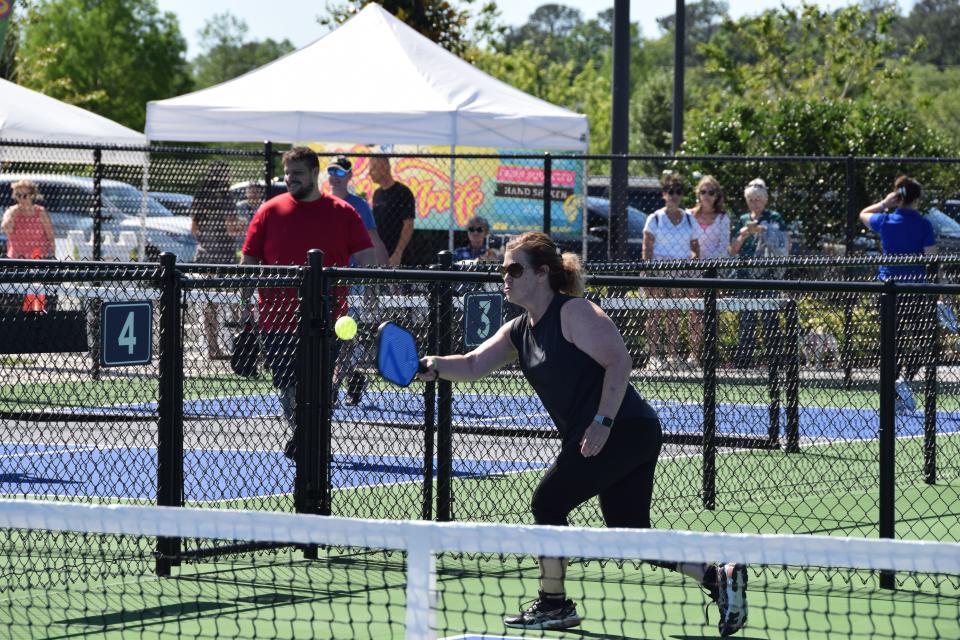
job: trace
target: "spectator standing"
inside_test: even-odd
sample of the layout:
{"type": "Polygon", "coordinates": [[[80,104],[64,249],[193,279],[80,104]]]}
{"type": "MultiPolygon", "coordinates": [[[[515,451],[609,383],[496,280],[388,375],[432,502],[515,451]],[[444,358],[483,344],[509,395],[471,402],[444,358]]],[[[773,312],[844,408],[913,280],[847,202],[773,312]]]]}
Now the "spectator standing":
{"type": "MultiPolygon", "coordinates": [[[[369,234],[373,247],[376,264],[387,265],[387,255],[386,250],[377,230],[376,222],[367,201],[349,190],[349,184],[352,178],[352,162],[346,157],[341,155],[334,158],[327,165],[327,178],[332,194],[351,205],[359,215],[369,234]]],[[[361,340],[359,336],[347,344],[346,351],[334,377],[334,388],[339,388],[339,383],[349,372],[350,378],[347,388],[346,404],[352,406],[360,405],[367,381],[363,373],[356,370],[362,356],[361,340]]],[[[365,307],[375,304],[375,295],[366,295],[369,291],[363,287],[354,287],[355,292],[365,296],[365,307]]],[[[357,263],[351,257],[351,267],[357,263]]]]}
{"type": "MultiPolygon", "coordinates": [[[[730,247],[730,254],[744,259],[785,256],[789,255],[790,243],[786,225],[780,213],[767,209],[769,191],[764,181],[758,178],[751,181],[744,190],[744,195],[749,211],[741,215],[734,225],[730,247]]],[[[739,368],[748,368],[752,366],[756,340],[757,311],[743,311],[740,317],[738,346],[734,364],[739,368]]],[[[774,344],[778,336],[778,321],[776,311],[762,311],[764,343],[768,358],[773,356],[774,344]]],[[[768,270],[760,273],[742,268],[736,275],[741,278],[781,277],[782,271],[768,270]]],[[[744,292],[741,297],[748,298],[770,298],[778,296],[777,292],[744,292]]]]}
{"type": "Polygon", "coordinates": [[[415,199],[411,190],[405,185],[395,180],[393,176],[389,158],[380,156],[369,158],[369,176],[378,186],[373,195],[373,212],[379,233],[387,252],[389,266],[394,267],[403,264],[404,255],[413,234],[416,211],[415,199]]]}
{"type": "MultiPolygon", "coordinates": [[[[918,181],[906,176],[899,176],[895,182],[893,191],[882,200],[863,209],[860,214],[860,220],[869,229],[879,234],[883,255],[920,255],[936,253],[936,240],[932,223],[916,210],[923,191],[918,181]]],[[[935,298],[921,294],[901,294],[897,295],[897,319],[896,348],[897,352],[896,411],[900,414],[912,414],[916,407],[910,383],[924,363],[924,356],[928,351],[933,332],[935,298]]],[[[926,277],[925,265],[896,266],[880,265],[877,279],[922,282],[926,277]]]]}
{"type": "MultiPolygon", "coordinates": [[[[210,165],[195,194],[191,209],[192,231],[197,240],[196,262],[208,264],[235,264],[237,260],[237,241],[245,226],[238,216],[235,202],[229,190],[229,167],[226,162],[218,161],[210,165]]],[[[204,324],[209,359],[228,359],[229,357],[220,346],[218,313],[219,305],[211,301],[204,306],[204,324]]]]}
{"type": "MultiPolygon", "coordinates": [[[[324,266],[347,267],[352,256],[360,265],[371,265],[374,259],[373,245],[360,217],[352,207],[336,197],[322,193],[319,189],[319,161],[315,152],[305,147],[294,147],[283,155],[284,175],[288,191],[269,200],[260,207],[248,229],[241,258],[242,264],[303,265],[311,249],[320,249],[324,255],[324,266]]],[[[259,327],[262,333],[265,353],[288,425],[295,430],[296,368],[297,290],[289,288],[260,288],[259,293],[259,327]]],[[[335,303],[334,312],[337,317],[347,314],[346,291],[340,286],[334,289],[335,303]]],[[[295,457],[295,431],[284,451],[286,457],[295,457]]]]}
{"type": "Polygon", "coordinates": [[[257,210],[263,202],[264,186],[259,183],[252,182],[247,184],[244,190],[244,199],[237,203],[237,214],[244,223],[244,225],[249,224],[257,210]]]}
{"type": "MultiPolygon", "coordinates": [[[[712,175],[701,177],[696,189],[697,205],[692,209],[692,213],[701,231],[701,237],[699,241],[700,260],[715,260],[729,257],[731,222],[725,208],[721,185],[712,175]]],[[[695,311],[690,314],[689,325],[690,347],[691,353],[687,363],[690,368],[697,368],[701,367],[703,334],[703,312],[695,311]]]]}
{"type": "Polygon", "coordinates": [[[18,259],[45,259],[54,257],[55,240],[54,229],[48,213],[45,208],[37,203],[40,197],[37,185],[29,180],[21,180],[12,184],[11,189],[16,203],[4,212],[0,226],[0,230],[7,235],[7,257],[18,259]]]}
{"type": "MultiPolygon", "coordinates": [[[[645,261],[671,261],[697,259],[700,253],[699,242],[702,232],[693,215],[680,206],[684,192],[683,182],[679,174],[664,174],[661,183],[665,206],[648,217],[644,226],[642,256],[645,261]]],[[[675,308],[664,311],[652,310],[648,313],[646,327],[649,356],[647,367],[656,370],[675,367],[679,362],[679,328],[680,311],[675,308]],[[667,344],[667,351],[663,360],[657,355],[664,342],[660,327],[663,320],[666,324],[665,329],[667,344]]],[[[647,288],[646,295],[655,300],[684,297],[688,294],[682,290],[653,288],[647,288]]],[[[681,270],[655,272],[656,276],[673,278],[686,276],[681,270]]]]}

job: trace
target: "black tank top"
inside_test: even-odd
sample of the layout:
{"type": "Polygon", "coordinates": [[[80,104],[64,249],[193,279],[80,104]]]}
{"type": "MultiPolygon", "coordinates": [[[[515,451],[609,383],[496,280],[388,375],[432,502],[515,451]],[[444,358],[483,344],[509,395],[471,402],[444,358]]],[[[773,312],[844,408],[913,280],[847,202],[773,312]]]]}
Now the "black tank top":
{"type": "MultiPolygon", "coordinates": [[[[561,434],[564,443],[574,440],[578,442],[598,411],[605,371],[602,366],[564,337],[561,326],[561,307],[573,297],[556,293],[542,318],[532,328],[527,311],[513,321],[509,336],[518,353],[521,370],[536,392],[561,434]]],[[[656,413],[640,396],[633,385],[629,385],[615,420],[638,418],[656,418],[656,413]]]]}

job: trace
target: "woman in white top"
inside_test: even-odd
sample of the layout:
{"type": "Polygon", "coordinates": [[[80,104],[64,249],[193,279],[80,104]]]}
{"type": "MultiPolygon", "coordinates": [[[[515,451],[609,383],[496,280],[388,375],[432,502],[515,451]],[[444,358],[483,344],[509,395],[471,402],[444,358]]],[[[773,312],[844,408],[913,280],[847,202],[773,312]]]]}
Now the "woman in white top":
{"type": "MultiPolygon", "coordinates": [[[[678,260],[697,259],[699,255],[699,240],[702,234],[700,228],[692,214],[679,206],[685,191],[682,180],[678,174],[667,174],[661,179],[663,196],[666,206],[648,217],[644,228],[643,241],[643,260],[678,260]]],[[[674,366],[679,359],[679,310],[670,309],[665,311],[649,311],[647,319],[646,328],[649,357],[647,367],[656,370],[674,366]],[[660,330],[661,320],[665,321],[667,344],[666,360],[659,358],[658,351],[663,343],[663,336],[660,330]]],[[[648,288],[645,295],[652,298],[679,298],[688,295],[683,289],[670,289],[648,288]]],[[[658,271],[653,274],[659,277],[682,277],[690,275],[679,270],[674,272],[668,271],[658,271]]]]}
{"type": "MultiPolygon", "coordinates": [[[[701,177],[696,189],[697,204],[691,211],[702,233],[699,243],[700,251],[700,258],[705,260],[730,258],[730,243],[731,221],[725,209],[722,190],[718,181],[711,174],[701,177]]],[[[697,368],[701,366],[703,331],[703,313],[698,311],[690,314],[689,322],[690,354],[687,363],[690,368],[697,368]]]]}

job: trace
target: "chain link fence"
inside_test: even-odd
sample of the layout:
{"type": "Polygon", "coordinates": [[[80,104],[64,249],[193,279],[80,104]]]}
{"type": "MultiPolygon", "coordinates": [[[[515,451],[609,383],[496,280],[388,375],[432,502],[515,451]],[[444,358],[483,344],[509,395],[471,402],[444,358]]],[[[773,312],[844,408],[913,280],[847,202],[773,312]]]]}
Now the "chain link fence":
{"type": "MultiPolygon", "coordinates": [[[[514,364],[472,384],[443,382],[399,388],[379,379],[374,362],[376,328],[388,319],[414,331],[421,353],[460,353],[520,313],[499,294],[499,276],[484,265],[458,267],[447,261],[438,271],[320,269],[319,254],[305,267],[252,267],[178,264],[169,255],[159,264],[8,261],[0,274],[3,375],[0,415],[4,453],[3,494],[22,497],[332,513],[346,516],[528,522],[530,495],[560,446],[552,422],[514,364]],[[331,328],[344,302],[360,327],[354,340],[336,340],[331,328]],[[134,321],[129,305],[146,305],[145,325],[134,321]]],[[[960,483],[958,322],[954,311],[960,287],[946,283],[960,256],[898,258],[784,259],[610,265],[593,271],[587,295],[614,320],[635,363],[631,381],[659,412],[665,435],[653,504],[655,526],[730,531],[787,532],[956,540],[960,483]],[[872,271],[881,263],[923,264],[937,283],[873,283],[872,271]]],[[[573,513],[574,523],[595,525],[602,521],[593,500],[573,513]]],[[[208,543],[182,541],[184,554],[217,554],[208,543]]]]}
{"type": "MultiPolygon", "coordinates": [[[[763,179],[767,189],[766,210],[779,213],[786,242],[751,245],[737,252],[741,258],[765,255],[828,255],[877,252],[876,242],[856,219],[861,208],[890,192],[896,175],[910,173],[925,186],[921,209],[934,224],[939,245],[946,251],[960,250],[960,186],[955,159],[936,158],[608,156],[560,154],[479,154],[371,153],[370,146],[344,149],[352,165],[348,189],[371,203],[381,237],[399,265],[413,267],[431,264],[439,250],[455,251],[457,260],[498,260],[507,239],[529,229],[548,232],[563,249],[581,254],[588,262],[639,261],[643,254],[644,230],[660,231],[660,218],[652,215],[665,207],[662,176],[675,173],[681,193],[673,203],[680,210],[692,210],[702,199],[698,188],[704,176],[715,177],[715,203],[726,213],[718,221],[701,217],[703,241],[698,255],[704,258],[725,257],[724,235],[735,234],[748,210],[743,191],[752,180],[763,179]],[[615,161],[627,161],[630,177],[617,191],[602,172],[615,161]],[[625,221],[611,214],[613,193],[623,193],[628,205],[625,221]],[[373,158],[387,158],[391,182],[369,169],[373,158]],[[404,221],[412,221],[412,235],[405,237],[404,221]]],[[[180,262],[236,263],[250,219],[263,201],[286,191],[280,160],[282,150],[267,142],[261,151],[160,146],[128,147],[5,141],[0,143],[0,208],[16,206],[12,185],[26,179],[37,185],[37,201],[50,215],[55,237],[52,243],[41,242],[12,257],[93,260],[156,260],[160,252],[174,252],[180,262]]],[[[321,152],[321,188],[330,191],[325,168],[340,152],[321,152]]],[[[656,258],[669,243],[663,238],[649,250],[656,258]]],[[[7,256],[6,234],[0,234],[0,241],[7,256]]],[[[681,259],[689,244],[679,246],[681,259]]]]}

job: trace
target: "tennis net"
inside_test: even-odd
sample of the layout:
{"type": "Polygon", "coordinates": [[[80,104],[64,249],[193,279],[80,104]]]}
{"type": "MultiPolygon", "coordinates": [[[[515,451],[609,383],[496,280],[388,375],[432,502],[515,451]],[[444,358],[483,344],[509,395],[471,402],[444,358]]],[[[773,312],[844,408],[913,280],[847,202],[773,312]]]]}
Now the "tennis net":
{"type": "Polygon", "coordinates": [[[0,500],[1,570],[5,586],[0,604],[0,636],[11,638],[67,637],[206,638],[484,638],[543,637],[544,631],[505,628],[503,618],[517,613],[538,591],[537,557],[567,557],[566,586],[581,621],[576,634],[607,638],[715,637],[720,613],[698,581],[649,562],[737,562],[747,564],[748,618],[739,638],[943,638],[960,636],[960,548],[959,544],[797,536],[734,535],[687,532],[588,529],[410,521],[375,521],[273,513],[0,500]],[[171,554],[180,536],[276,544],[273,550],[217,556],[188,563],[171,554]],[[158,562],[169,569],[168,575],[157,575],[158,562]]]}

